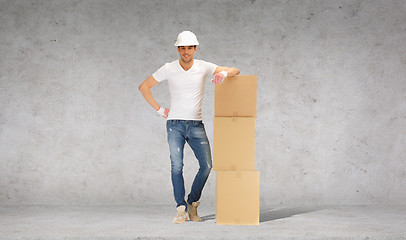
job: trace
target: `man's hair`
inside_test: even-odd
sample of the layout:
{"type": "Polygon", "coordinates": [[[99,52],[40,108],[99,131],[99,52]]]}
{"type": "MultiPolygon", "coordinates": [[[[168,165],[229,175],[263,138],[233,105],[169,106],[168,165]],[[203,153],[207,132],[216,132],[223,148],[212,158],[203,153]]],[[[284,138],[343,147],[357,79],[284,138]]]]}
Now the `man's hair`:
{"type": "MultiPolygon", "coordinates": [[[[197,45],[193,45],[193,46],[196,50],[197,45]]],[[[185,46],[178,46],[178,50],[180,47],[187,47],[185,46]]]]}

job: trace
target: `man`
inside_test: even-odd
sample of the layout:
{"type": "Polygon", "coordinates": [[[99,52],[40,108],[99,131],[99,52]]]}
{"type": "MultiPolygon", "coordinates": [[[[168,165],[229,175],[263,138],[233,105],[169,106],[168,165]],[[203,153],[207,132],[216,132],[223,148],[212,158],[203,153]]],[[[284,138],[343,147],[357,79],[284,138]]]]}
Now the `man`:
{"type": "Polygon", "coordinates": [[[202,221],[197,213],[197,209],[203,188],[210,173],[212,166],[212,162],[209,142],[205,130],[201,115],[201,106],[204,93],[205,81],[207,75],[214,75],[212,82],[216,84],[222,83],[227,76],[234,76],[239,74],[239,70],[235,68],[222,67],[205,61],[194,59],[194,54],[196,53],[199,43],[195,34],[189,31],[184,31],[179,34],[175,44],[178,48],[180,59],[167,63],[146,79],[139,87],[139,88],[145,99],[157,112],[161,116],[167,119],[166,127],[169,146],[170,150],[171,170],[171,176],[175,200],[177,204],[177,215],[173,220],[174,223],[184,223],[187,219],[187,212],[191,221],[202,221]],[[193,151],[199,163],[200,168],[194,179],[191,190],[186,202],[185,199],[185,191],[183,173],[183,153],[185,142],[187,142],[193,151]],[[170,109],[162,107],[154,100],[150,89],[163,80],[168,80],[171,104],[170,109]]]}

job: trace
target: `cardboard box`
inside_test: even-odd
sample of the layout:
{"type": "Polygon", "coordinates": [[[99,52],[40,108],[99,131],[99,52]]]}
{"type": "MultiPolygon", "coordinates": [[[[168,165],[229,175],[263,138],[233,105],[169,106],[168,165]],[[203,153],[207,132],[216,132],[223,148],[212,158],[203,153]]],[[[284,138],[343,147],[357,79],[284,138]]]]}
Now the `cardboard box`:
{"type": "Polygon", "coordinates": [[[256,110],[257,88],[257,75],[238,75],[234,77],[227,77],[222,84],[215,85],[215,117],[256,117],[256,110]]]}
{"type": "Polygon", "coordinates": [[[259,171],[216,171],[217,178],[216,197],[216,223],[219,225],[259,225],[259,191],[260,175],[259,171]]]}
{"type": "Polygon", "coordinates": [[[218,171],[255,171],[255,118],[251,117],[240,117],[236,118],[226,117],[215,117],[213,124],[213,170],[218,171]]]}

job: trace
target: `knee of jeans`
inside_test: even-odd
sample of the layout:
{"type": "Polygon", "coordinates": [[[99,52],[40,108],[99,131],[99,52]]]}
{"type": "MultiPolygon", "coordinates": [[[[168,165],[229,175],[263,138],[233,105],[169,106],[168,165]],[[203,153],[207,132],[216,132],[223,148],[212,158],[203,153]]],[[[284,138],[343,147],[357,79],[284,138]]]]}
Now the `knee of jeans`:
{"type": "Polygon", "coordinates": [[[176,163],[172,162],[171,167],[171,172],[174,174],[181,174],[183,171],[183,163],[176,163]]]}
{"type": "Polygon", "coordinates": [[[200,167],[200,171],[202,171],[206,173],[210,172],[212,168],[212,167],[209,161],[208,164],[200,167]]]}
{"type": "Polygon", "coordinates": [[[212,167],[209,166],[206,170],[205,172],[208,174],[211,172],[212,168],[212,167]]]}
{"type": "Polygon", "coordinates": [[[209,155],[207,160],[207,164],[210,171],[212,168],[212,160],[211,155],[209,155]]]}

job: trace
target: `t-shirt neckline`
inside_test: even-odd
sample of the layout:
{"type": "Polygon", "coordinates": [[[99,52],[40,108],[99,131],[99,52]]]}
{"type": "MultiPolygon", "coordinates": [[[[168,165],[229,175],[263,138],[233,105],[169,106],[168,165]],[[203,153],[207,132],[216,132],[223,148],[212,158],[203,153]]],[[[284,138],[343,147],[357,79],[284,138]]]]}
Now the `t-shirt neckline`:
{"type": "Polygon", "coordinates": [[[195,65],[196,63],[196,59],[193,59],[193,65],[187,70],[186,70],[182,67],[180,63],[180,59],[177,60],[178,65],[181,69],[181,70],[185,72],[189,72],[195,65]]]}

